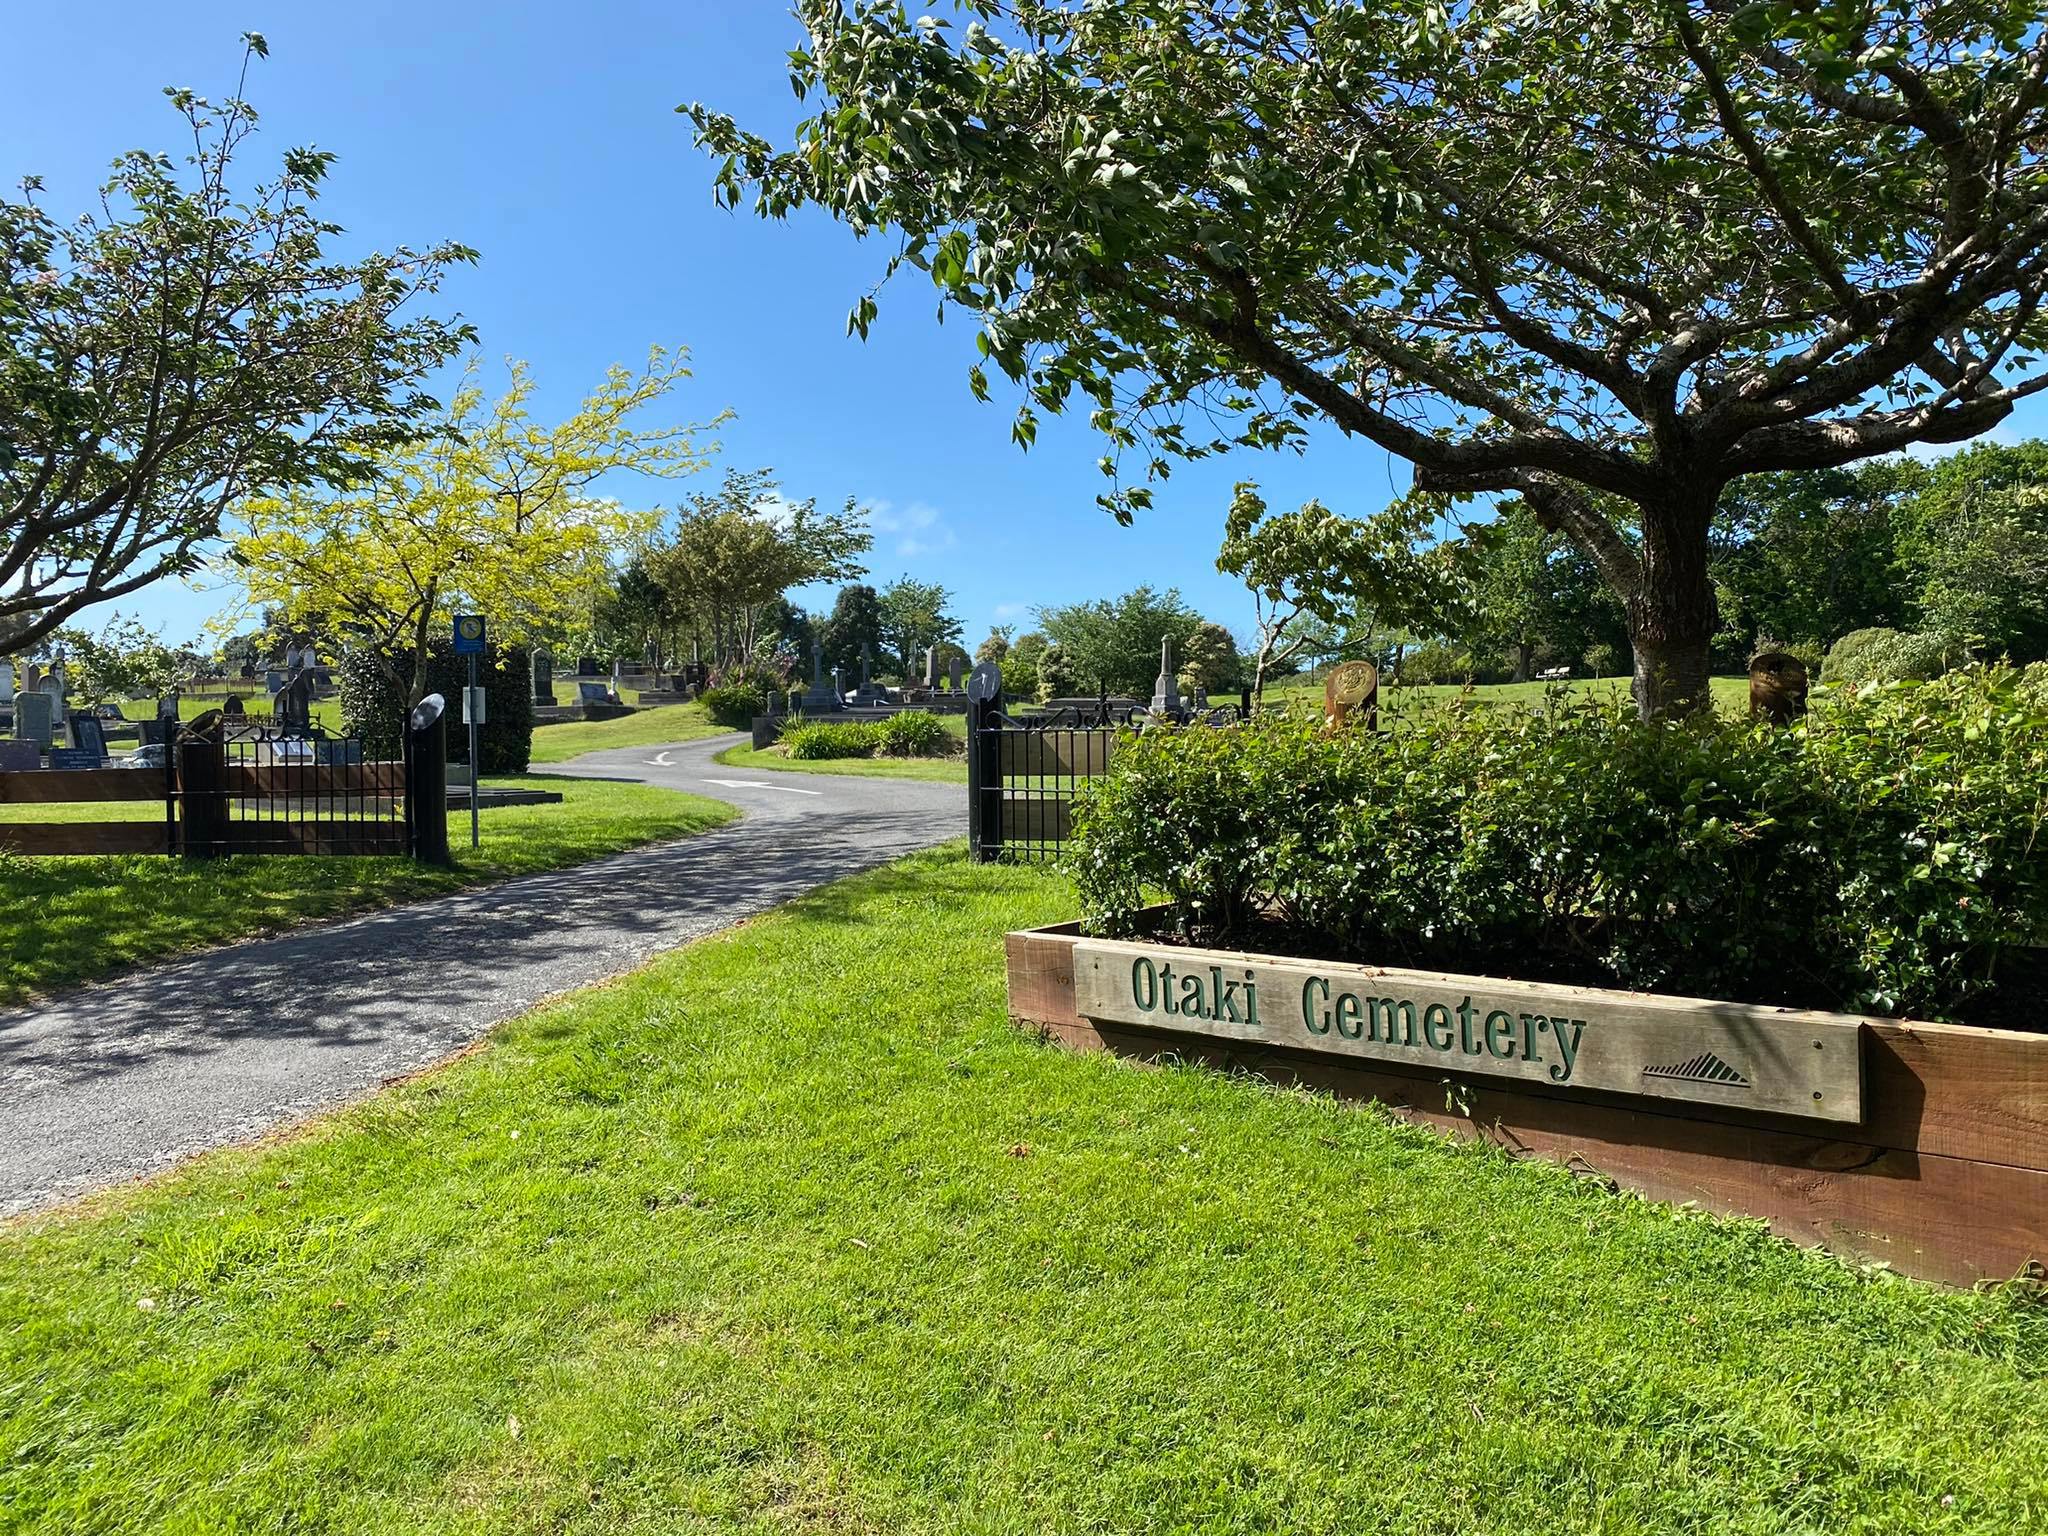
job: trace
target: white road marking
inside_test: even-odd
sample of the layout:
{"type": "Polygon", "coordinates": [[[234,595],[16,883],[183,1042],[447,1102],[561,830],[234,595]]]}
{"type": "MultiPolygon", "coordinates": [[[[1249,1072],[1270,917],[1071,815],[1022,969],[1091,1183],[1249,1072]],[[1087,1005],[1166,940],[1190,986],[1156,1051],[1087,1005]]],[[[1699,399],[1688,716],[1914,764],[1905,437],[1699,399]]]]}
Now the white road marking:
{"type": "Polygon", "coordinates": [[[810,796],[822,796],[823,792],[761,781],[738,781],[726,779],[706,779],[701,782],[727,787],[740,788],[770,789],[810,796]]]}
{"type": "Polygon", "coordinates": [[[653,766],[666,767],[673,766],[670,761],[670,751],[662,751],[648,765],[653,766]]]}

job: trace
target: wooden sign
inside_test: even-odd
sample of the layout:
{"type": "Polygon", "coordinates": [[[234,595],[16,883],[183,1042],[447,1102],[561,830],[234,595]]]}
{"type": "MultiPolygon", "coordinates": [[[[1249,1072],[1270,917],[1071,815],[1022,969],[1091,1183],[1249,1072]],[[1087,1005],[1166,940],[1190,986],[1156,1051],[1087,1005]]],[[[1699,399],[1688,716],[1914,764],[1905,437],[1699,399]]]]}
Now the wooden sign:
{"type": "Polygon", "coordinates": [[[1364,723],[1370,728],[1375,725],[1379,673],[1370,662],[1354,661],[1341,664],[1330,672],[1325,683],[1325,722],[1333,727],[1343,726],[1352,714],[1362,707],[1366,712],[1364,723]]]}
{"type": "Polygon", "coordinates": [[[1109,941],[1082,940],[1073,947],[1075,1011],[1090,1019],[1408,1066],[1435,1072],[1518,1079],[1547,1086],[1676,1099],[1840,1122],[1861,1121],[1861,1019],[1849,1016],[1586,988],[1109,941]]]}

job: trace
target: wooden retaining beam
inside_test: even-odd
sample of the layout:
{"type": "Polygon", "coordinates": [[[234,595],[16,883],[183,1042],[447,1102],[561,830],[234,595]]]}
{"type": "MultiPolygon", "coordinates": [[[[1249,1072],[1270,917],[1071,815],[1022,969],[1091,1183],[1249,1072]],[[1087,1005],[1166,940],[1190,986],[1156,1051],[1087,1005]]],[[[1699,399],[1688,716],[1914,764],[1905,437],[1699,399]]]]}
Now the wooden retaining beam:
{"type": "Polygon", "coordinates": [[[1457,1075],[1464,1111],[1447,1106],[1443,1073],[1410,1071],[1388,1062],[1359,1066],[1318,1054],[1092,1021],[1076,1012],[1073,957],[1077,923],[1007,935],[1009,1003],[1012,1019],[1074,1049],[1108,1049],[1134,1058],[1191,1060],[1381,1103],[1406,1119],[1589,1171],[1658,1199],[1763,1219],[1780,1235],[1923,1278],[1957,1284],[2006,1280],[2048,1261],[2048,1035],[1885,1020],[1866,1024],[1863,1046],[1863,1118],[1854,1125],[1827,1125],[1728,1107],[1589,1092],[1561,1092],[1526,1083],[1457,1075]]]}

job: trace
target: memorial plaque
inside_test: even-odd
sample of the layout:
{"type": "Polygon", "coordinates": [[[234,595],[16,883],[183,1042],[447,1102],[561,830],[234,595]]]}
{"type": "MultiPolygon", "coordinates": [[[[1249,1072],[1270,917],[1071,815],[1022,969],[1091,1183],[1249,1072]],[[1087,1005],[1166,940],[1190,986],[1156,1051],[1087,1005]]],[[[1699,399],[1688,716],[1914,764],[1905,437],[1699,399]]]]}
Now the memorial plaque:
{"type": "Polygon", "coordinates": [[[1435,1073],[1518,1079],[1535,1084],[1704,1103],[1845,1123],[1861,1121],[1861,1019],[1849,1016],[1605,990],[1089,939],[1073,947],[1076,1010],[1087,1018],[1172,1032],[1243,1041],[1349,1059],[1360,1065],[1394,1064],[1435,1073]]]}
{"type": "Polygon", "coordinates": [[[87,748],[67,747],[54,747],[49,754],[49,766],[51,770],[95,770],[105,766],[102,754],[87,748]]]}
{"type": "Polygon", "coordinates": [[[0,772],[20,772],[39,771],[42,767],[42,752],[34,741],[19,739],[0,739],[0,772]]]}
{"type": "Polygon", "coordinates": [[[1325,719],[1330,726],[1342,726],[1356,712],[1363,708],[1368,726],[1375,724],[1379,672],[1373,664],[1363,661],[1342,663],[1332,670],[1325,682],[1325,719]]]}

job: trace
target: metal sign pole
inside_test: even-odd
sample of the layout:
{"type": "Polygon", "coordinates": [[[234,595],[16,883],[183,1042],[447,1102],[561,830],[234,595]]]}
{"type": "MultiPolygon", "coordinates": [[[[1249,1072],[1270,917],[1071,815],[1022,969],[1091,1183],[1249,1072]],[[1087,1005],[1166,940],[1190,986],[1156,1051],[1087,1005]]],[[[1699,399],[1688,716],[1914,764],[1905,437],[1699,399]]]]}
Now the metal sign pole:
{"type": "Polygon", "coordinates": [[[479,846],[479,809],[480,730],[486,709],[478,682],[479,659],[488,642],[487,619],[481,614],[456,614],[453,623],[453,651],[468,658],[468,684],[464,696],[464,720],[468,727],[470,803],[472,827],[472,849],[479,846]]]}
{"type": "Polygon", "coordinates": [[[468,673],[469,691],[465,713],[468,721],[469,765],[469,795],[472,825],[472,849],[479,847],[479,800],[480,726],[478,704],[478,656],[473,651],[468,658],[468,673]]]}

